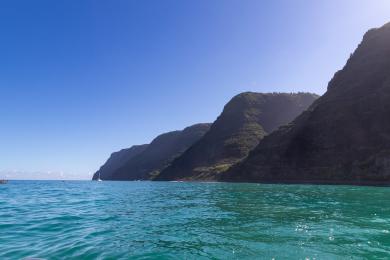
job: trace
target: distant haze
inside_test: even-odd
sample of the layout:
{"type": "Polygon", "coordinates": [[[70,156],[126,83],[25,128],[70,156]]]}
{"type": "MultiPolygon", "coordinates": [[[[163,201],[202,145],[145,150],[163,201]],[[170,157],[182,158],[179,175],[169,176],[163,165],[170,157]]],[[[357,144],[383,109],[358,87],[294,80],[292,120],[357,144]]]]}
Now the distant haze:
{"type": "Polygon", "coordinates": [[[84,180],[89,179],[91,175],[87,173],[73,173],[65,172],[45,171],[47,172],[39,171],[24,171],[13,169],[15,170],[1,170],[0,173],[0,179],[15,180],[84,180]]]}
{"type": "Polygon", "coordinates": [[[272,1],[245,0],[187,1],[176,0],[160,1],[107,1],[99,0],[41,1],[19,0],[2,2],[0,10],[1,55],[0,72],[0,178],[13,179],[89,179],[111,153],[135,144],[149,143],[153,138],[162,133],[183,128],[196,123],[213,122],[233,96],[244,91],[263,92],[295,92],[302,91],[323,94],[329,81],[337,70],[341,69],[368,29],[380,26],[390,21],[390,1],[386,0],[272,1]]]}

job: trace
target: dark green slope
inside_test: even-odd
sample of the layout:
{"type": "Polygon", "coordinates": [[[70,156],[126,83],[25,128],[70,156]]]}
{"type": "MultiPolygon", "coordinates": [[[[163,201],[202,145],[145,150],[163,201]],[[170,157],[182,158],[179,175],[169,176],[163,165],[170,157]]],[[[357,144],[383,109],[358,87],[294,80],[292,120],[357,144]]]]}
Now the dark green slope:
{"type": "Polygon", "coordinates": [[[215,179],[218,173],[225,170],[232,165],[248,155],[249,151],[255,147],[258,143],[266,134],[271,132],[281,125],[288,123],[308,107],[318,96],[313,94],[305,93],[292,94],[282,93],[269,93],[267,94],[246,92],[235,96],[224,108],[222,113],[211,127],[209,132],[189,149],[179,157],[169,166],[158,175],[154,180],[166,180],[189,179],[206,180],[215,179]]]}
{"type": "Polygon", "coordinates": [[[221,180],[230,181],[261,182],[306,183],[371,184],[390,184],[390,23],[378,29],[372,29],[366,33],[361,43],[342,70],[336,73],[334,77],[329,83],[327,92],[291,124],[278,130],[264,139],[244,161],[223,174],[221,180]]]}
{"type": "Polygon", "coordinates": [[[128,161],[132,158],[143,152],[148,146],[149,145],[145,144],[143,145],[136,145],[131,147],[127,149],[123,149],[117,152],[112,153],[108,160],[107,161],[93,176],[93,180],[97,180],[100,174],[100,176],[101,180],[106,180],[111,179],[113,174],[117,169],[121,167],[128,161]]]}
{"type": "Polygon", "coordinates": [[[164,168],[174,159],[180,155],[203,136],[209,129],[210,124],[197,124],[192,126],[188,127],[181,131],[175,131],[163,134],[153,140],[144,151],[133,157],[120,167],[113,172],[109,180],[146,180],[159,173],[164,168]]]}

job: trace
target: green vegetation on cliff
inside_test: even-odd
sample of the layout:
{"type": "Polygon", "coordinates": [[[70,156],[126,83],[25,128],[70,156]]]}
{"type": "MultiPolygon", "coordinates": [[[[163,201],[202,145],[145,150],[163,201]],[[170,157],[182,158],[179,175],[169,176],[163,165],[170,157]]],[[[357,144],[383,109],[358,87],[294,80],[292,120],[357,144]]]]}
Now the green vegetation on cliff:
{"type": "MultiPolygon", "coordinates": [[[[163,134],[157,137],[141,152],[129,158],[124,162],[121,161],[120,165],[115,165],[115,169],[109,172],[111,174],[101,174],[101,179],[112,180],[146,180],[159,173],[164,168],[174,159],[180,155],[194,143],[197,141],[208,131],[210,124],[197,124],[180,131],[174,131],[163,134]]],[[[110,160],[101,168],[104,169],[109,166],[112,168],[114,167],[107,164],[110,160]]]]}
{"type": "Polygon", "coordinates": [[[254,148],[264,136],[281,126],[290,122],[310,105],[318,96],[314,94],[306,93],[289,94],[287,93],[257,93],[247,92],[235,96],[224,108],[222,113],[204,136],[158,175],[155,180],[168,180],[187,179],[196,180],[211,180],[217,178],[218,173],[225,171],[231,166],[247,156],[250,150],[254,148]]]}
{"type": "Polygon", "coordinates": [[[123,149],[117,152],[112,153],[111,155],[104,165],[94,174],[93,179],[93,180],[97,180],[99,178],[99,174],[101,179],[111,179],[116,170],[117,170],[125,164],[132,158],[143,152],[149,146],[146,144],[142,145],[135,145],[127,149],[123,149]]]}
{"type": "Polygon", "coordinates": [[[361,43],[342,70],[336,73],[334,77],[329,83],[327,92],[291,124],[276,131],[262,140],[258,147],[254,149],[246,159],[223,174],[221,180],[230,181],[261,182],[306,183],[335,183],[358,184],[390,184],[390,23],[378,29],[372,29],[366,33],[361,43]]]}

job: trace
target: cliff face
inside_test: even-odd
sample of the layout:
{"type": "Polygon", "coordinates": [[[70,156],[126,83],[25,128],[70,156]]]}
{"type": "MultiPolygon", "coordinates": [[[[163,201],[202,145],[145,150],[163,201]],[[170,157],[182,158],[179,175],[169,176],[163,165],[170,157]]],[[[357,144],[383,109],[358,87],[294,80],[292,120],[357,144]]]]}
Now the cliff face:
{"type": "Polygon", "coordinates": [[[178,179],[205,180],[216,179],[219,172],[222,172],[248,155],[249,151],[254,148],[263,137],[277,128],[281,125],[288,123],[308,107],[318,96],[313,94],[303,93],[294,94],[276,93],[265,94],[248,92],[237,95],[225,106],[222,113],[213,124],[208,132],[196,143],[159,174],[155,179],[158,180],[174,180],[178,179]]]}
{"type": "Polygon", "coordinates": [[[133,147],[127,149],[123,149],[117,152],[111,154],[111,155],[104,165],[93,175],[93,180],[97,180],[100,173],[100,178],[103,180],[107,180],[112,178],[112,176],[116,170],[123,166],[124,164],[132,158],[143,152],[149,146],[146,144],[142,145],[138,145],[132,146],[133,147]]]}
{"type": "Polygon", "coordinates": [[[327,92],[320,98],[305,112],[290,124],[276,131],[264,139],[250,154],[244,161],[223,174],[220,180],[231,181],[262,182],[304,183],[340,183],[363,184],[390,184],[390,23],[380,28],[368,31],[360,44],[343,69],[335,74],[334,78],[329,83],[327,92]]]}
{"type": "Polygon", "coordinates": [[[108,179],[113,180],[145,180],[149,179],[160,172],[164,168],[175,158],[180,155],[193,144],[197,141],[209,130],[210,124],[197,124],[192,126],[188,127],[181,131],[175,131],[163,134],[154,139],[142,152],[132,157],[114,171],[108,179]]]}

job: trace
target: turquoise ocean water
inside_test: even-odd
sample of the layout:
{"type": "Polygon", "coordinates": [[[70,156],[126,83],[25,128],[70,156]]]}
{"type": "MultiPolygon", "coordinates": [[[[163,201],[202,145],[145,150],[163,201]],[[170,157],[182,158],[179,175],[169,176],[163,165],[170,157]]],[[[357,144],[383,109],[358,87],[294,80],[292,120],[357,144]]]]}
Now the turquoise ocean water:
{"type": "Polygon", "coordinates": [[[390,255],[390,188],[373,187],[245,184],[211,183],[138,182],[42,181],[12,181],[5,185],[0,185],[0,259],[21,259],[33,257],[48,259],[344,259],[348,257],[355,259],[388,259],[390,255]]]}

